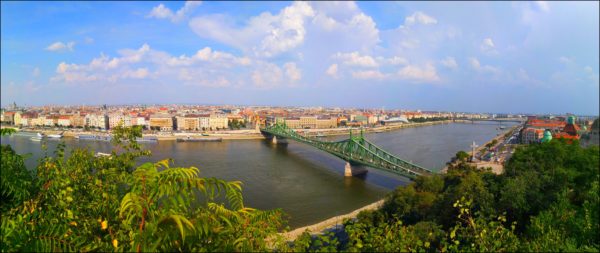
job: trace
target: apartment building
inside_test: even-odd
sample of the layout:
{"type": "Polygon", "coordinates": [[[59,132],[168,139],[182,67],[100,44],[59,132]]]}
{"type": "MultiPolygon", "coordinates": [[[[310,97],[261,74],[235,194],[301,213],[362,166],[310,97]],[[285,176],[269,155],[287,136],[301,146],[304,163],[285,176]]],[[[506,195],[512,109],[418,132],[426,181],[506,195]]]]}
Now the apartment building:
{"type": "Polygon", "coordinates": [[[329,128],[336,128],[337,126],[337,119],[336,117],[332,117],[326,118],[317,118],[316,121],[316,128],[322,129],[329,128]]]}
{"type": "Polygon", "coordinates": [[[149,122],[148,124],[151,129],[156,129],[162,131],[172,131],[173,129],[173,118],[171,115],[163,113],[159,113],[150,116],[149,122]]]}
{"type": "Polygon", "coordinates": [[[210,128],[210,115],[208,114],[204,114],[206,115],[199,115],[199,128],[203,130],[211,129],[210,128]]]}
{"type": "Polygon", "coordinates": [[[119,113],[116,113],[108,115],[108,124],[110,129],[112,129],[118,126],[118,125],[122,125],[124,127],[128,127],[132,126],[131,117],[128,115],[124,115],[119,113]]]}
{"type": "Polygon", "coordinates": [[[59,115],[58,118],[57,122],[58,126],[64,127],[71,126],[71,116],[69,115],[59,115]]]}
{"type": "Polygon", "coordinates": [[[176,122],[178,131],[179,130],[192,130],[197,131],[201,129],[200,124],[199,115],[189,114],[188,115],[175,117],[177,118],[176,122]]]}
{"type": "Polygon", "coordinates": [[[85,125],[89,127],[92,127],[102,129],[107,129],[108,127],[108,118],[106,115],[102,114],[87,114],[85,117],[85,125]]]}
{"type": "Polygon", "coordinates": [[[219,114],[215,115],[211,115],[209,119],[209,127],[211,130],[215,130],[224,129],[228,128],[228,118],[224,115],[219,114]]]}

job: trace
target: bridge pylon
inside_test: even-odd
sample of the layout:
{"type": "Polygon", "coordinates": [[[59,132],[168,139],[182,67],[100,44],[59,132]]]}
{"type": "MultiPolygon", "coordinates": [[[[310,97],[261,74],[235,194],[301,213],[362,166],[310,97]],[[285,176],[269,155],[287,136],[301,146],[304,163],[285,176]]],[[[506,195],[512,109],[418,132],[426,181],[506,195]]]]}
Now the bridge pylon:
{"type": "Polygon", "coordinates": [[[350,177],[367,173],[368,171],[364,166],[357,164],[352,163],[350,162],[346,162],[345,167],[344,176],[346,177],[350,177]]]}
{"type": "Polygon", "coordinates": [[[276,145],[283,144],[288,144],[287,138],[282,137],[278,136],[280,137],[274,135],[271,141],[272,141],[273,144],[278,144],[276,145]]]}

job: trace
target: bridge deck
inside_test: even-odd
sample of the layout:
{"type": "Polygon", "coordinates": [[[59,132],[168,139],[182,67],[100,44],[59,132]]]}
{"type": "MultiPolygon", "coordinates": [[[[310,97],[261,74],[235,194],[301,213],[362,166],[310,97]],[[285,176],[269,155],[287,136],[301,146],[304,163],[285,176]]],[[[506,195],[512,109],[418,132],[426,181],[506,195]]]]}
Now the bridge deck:
{"type": "Polygon", "coordinates": [[[417,175],[425,175],[433,173],[432,171],[422,167],[403,160],[375,145],[367,140],[362,135],[352,137],[352,133],[349,139],[338,141],[322,141],[317,139],[304,136],[299,134],[295,131],[282,124],[277,124],[261,129],[261,132],[272,135],[287,138],[310,145],[329,153],[349,162],[387,171],[414,179],[417,175]]]}

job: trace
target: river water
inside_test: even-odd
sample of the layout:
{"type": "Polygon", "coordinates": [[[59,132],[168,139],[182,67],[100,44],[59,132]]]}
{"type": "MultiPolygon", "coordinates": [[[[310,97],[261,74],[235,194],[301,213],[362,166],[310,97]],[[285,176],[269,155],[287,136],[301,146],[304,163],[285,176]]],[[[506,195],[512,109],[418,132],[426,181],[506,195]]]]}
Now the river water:
{"type": "MultiPolygon", "coordinates": [[[[334,156],[307,145],[292,141],[286,146],[276,146],[264,140],[225,140],[221,142],[211,142],[179,143],[175,141],[160,141],[156,143],[144,143],[144,147],[152,151],[151,162],[173,157],[176,166],[194,166],[199,168],[201,177],[215,177],[227,180],[238,180],[243,182],[243,192],[246,206],[262,209],[281,208],[288,214],[290,228],[294,228],[312,224],[331,217],[347,213],[380,199],[393,189],[408,183],[408,179],[390,173],[369,168],[369,172],[361,177],[344,178],[344,161],[334,156]]],[[[470,150],[470,144],[474,141],[478,144],[483,144],[501,132],[499,123],[481,122],[472,124],[455,123],[402,129],[389,132],[364,134],[366,138],[380,147],[406,160],[438,172],[454,154],[461,150],[470,150]]],[[[43,155],[40,142],[35,142],[24,136],[14,135],[1,138],[2,144],[9,144],[19,153],[31,153],[26,163],[28,167],[33,167],[43,155]]],[[[75,147],[87,147],[95,151],[110,153],[111,143],[62,138],[68,149],[75,147]]],[[[47,140],[48,152],[54,151],[59,140],[47,140]]],[[[516,123],[501,123],[508,128],[516,123]]],[[[348,138],[337,136],[330,139],[348,138]]]]}

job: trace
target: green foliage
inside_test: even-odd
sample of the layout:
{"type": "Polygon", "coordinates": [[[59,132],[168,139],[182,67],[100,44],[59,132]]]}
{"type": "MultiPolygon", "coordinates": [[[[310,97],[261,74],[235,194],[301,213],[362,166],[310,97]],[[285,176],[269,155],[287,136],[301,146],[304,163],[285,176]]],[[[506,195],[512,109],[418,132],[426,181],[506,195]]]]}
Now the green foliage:
{"type": "Polygon", "coordinates": [[[449,164],[448,174],[417,178],[407,186],[398,188],[388,195],[382,208],[376,211],[362,212],[355,221],[347,221],[345,230],[348,234],[348,243],[342,247],[350,251],[469,251],[488,252],[525,251],[598,251],[600,234],[599,191],[599,147],[582,148],[576,142],[572,144],[559,140],[554,140],[548,143],[531,145],[519,148],[505,167],[505,173],[499,176],[460,161],[456,164],[449,164]]]}
{"type": "MultiPolygon", "coordinates": [[[[31,196],[33,190],[34,178],[25,166],[24,161],[26,157],[18,154],[8,145],[0,145],[1,158],[0,163],[0,190],[0,211],[3,212],[20,204],[31,196]]],[[[6,128],[2,130],[2,135],[9,135],[15,132],[15,129],[6,128]]]]}
{"type": "Polygon", "coordinates": [[[13,128],[4,128],[0,129],[0,136],[10,135],[11,134],[16,132],[17,131],[13,128]]]}
{"type": "MultiPolygon", "coordinates": [[[[6,209],[2,210],[2,222],[0,228],[3,238],[0,251],[34,251],[38,252],[57,251],[135,251],[139,252],[170,251],[264,251],[282,241],[275,234],[284,225],[281,210],[262,211],[246,207],[243,202],[240,182],[229,182],[213,178],[199,178],[199,170],[194,167],[186,168],[172,167],[168,160],[136,166],[135,158],[148,154],[134,140],[141,135],[139,129],[117,128],[114,135],[116,148],[109,157],[95,157],[93,151],[74,149],[69,157],[65,157],[64,144],[59,145],[53,156],[41,159],[34,182],[35,191],[30,191],[29,195],[16,195],[13,190],[6,209]]],[[[24,168],[21,163],[6,159],[15,154],[5,153],[3,147],[2,162],[10,162],[14,167],[2,166],[2,169],[24,168]]]]}
{"type": "Polygon", "coordinates": [[[467,158],[468,160],[470,156],[467,152],[463,151],[460,151],[456,153],[455,157],[457,161],[467,161],[467,158]]]}

